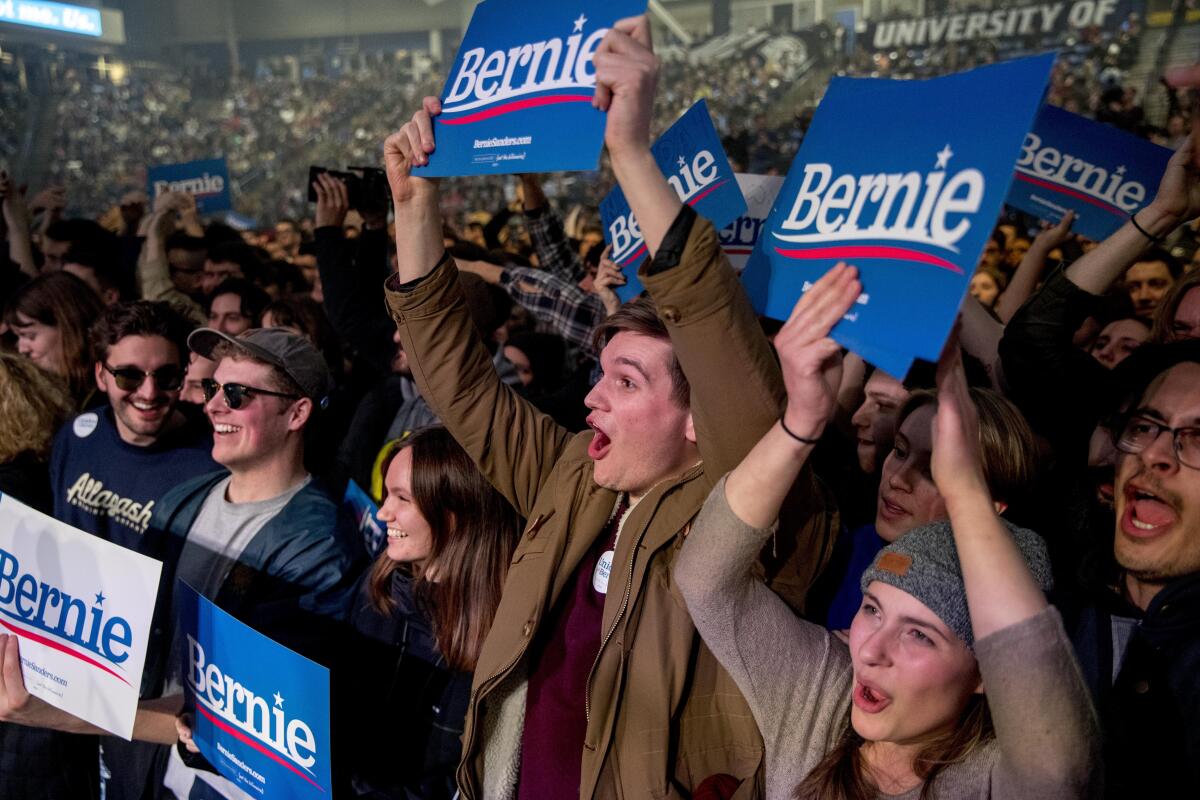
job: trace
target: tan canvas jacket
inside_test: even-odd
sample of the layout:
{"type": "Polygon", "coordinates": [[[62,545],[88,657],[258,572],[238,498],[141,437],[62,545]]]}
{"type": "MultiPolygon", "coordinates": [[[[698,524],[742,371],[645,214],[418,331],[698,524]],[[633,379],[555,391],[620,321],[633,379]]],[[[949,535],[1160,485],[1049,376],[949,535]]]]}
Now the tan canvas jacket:
{"type": "MultiPolygon", "coordinates": [[[[643,265],[641,279],[656,302],[690,385],[693,418],[703,462],[679,477],[660,484],[630,511],[620,535],[604,610],[601,648],[588,679],[587,724],[579,798],[686,798],[705,777],[724,772],[742,781],[737,799],[762,797],[763,743],[744,698],[698,636],[670,572],[689,525],[717,480],[735,466],[778,417],[784,399],[779,368],[738,279],[723,255],[710,222],[696,218],[678,265],[652,275],[643,265]]],[[[524,712],[525,656],[530,643],[615,506],[616,494],[595,484],[587,449],[592,433],[571,434],[501,383],[468,315],[452,264],[449,260],[416,285],[401,290],[390,280],[387,299],[418,385],[431,406],[488,477],[529,522],[512,559],[499,609],[475,671],[458,779],[464,799],[514,797],[524,712]]],[[[813,507],[797,518],[811,520],[800,538],[831,542],[834,522],[817,491],[801,492],[813,507]]]]}

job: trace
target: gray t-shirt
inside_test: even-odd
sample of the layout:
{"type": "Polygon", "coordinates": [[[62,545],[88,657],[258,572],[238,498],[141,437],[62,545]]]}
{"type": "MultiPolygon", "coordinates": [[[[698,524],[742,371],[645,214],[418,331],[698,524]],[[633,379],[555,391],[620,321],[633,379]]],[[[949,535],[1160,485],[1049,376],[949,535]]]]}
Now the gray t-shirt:
{"type": "MultiPolygon", "coordinates": [[[[231,569],[255,535],[290,502],[292,498],[311,482],[311,476],[307,476],[303,481],[278,496],[261,501],[234,504],[226,499],[230,478],[224,478],[211,489],[189,531],[178,562],[176,575],[205,597],[214,601],[231,569]]],[[[176,627],[168,660],[168,694],[182,690],[182,642],[180,630],[176,627]]]]}
{"type": "MultiPolygon", "coordinates": [[[[226,499],[230,478],[226,477],[212,488],[188,534],[177,566],[177,576],[209,599],[215,598],[229,572],[254,536],[294,498],[312,479],[310,474],[301,482],[278,496],[261,501],[234,504],[226,499]]],[[[171,748],[171,755],[164,784],[179,797],[191,796],[196,781],[204,781],[215,794],[234,800],[254,800],[232,783],[219,776],[193,769],[184,765],[175,748],[171,748]]],[[[182,692],[181,665],[179,659],[182,647],[177,628],[171,651],[168,694],[182,692]]]]}
{"type": "Polygon", "coordinates": [[[229,572],[254,536],[291,501],[293,497],[311,482],[311,476],[307,476],[303,481],[279,495],[262,501],[233,503],[226,499],[230,477],[225,478],[215,485],[206,498],[196,519],[189,531],[177,566],[177,576],[210,600],[215,598],[229,572]]]}

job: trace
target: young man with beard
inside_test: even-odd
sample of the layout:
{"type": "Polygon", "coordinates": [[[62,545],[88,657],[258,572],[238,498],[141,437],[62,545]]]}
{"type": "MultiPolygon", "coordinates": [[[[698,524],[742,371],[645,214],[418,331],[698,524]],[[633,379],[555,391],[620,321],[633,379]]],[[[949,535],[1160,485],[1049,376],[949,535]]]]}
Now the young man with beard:
{"type": "MultiPolygon", "coordinates": [[[[151,532],[151,519],[163,496],[178,484],[218,468],[211,456],[212,436],[203,421],[189,418],[178,408],[187,360],[187,337],[194,325],[166,302],[139,301],[108,306],[91,329],[97,387],[108,396],[109,405],[79,415],[60,429],[53,446],[50,469],[55,518],[114,543],[157,559],[165,558],[166,539],[151,532]]],[[[144,784],[141,778],[154,755],[154,748],[106,735],[101,741],[103,764],[101,775],[107,799],[141,798],[144,784]]],[[[143,681],[143,695],[152,688],[143,681]]]]}
{"type": "MultiPolygon", "coordinates": [[[[398,275],[388,281],[388,300],[416,381],[453,435],[529,523],[514,556],[497,613],[474,675],[458,779],[463,798],[675,797],[720,790],[740,799],[761,796],[763,745],[743,697],[700,640],[671,577],[675,555],[706,494],[779,417],[783,395],[779,369],[737,277],[723,256],[712,225],[681,204],[655,164],[647,144],[657,63],[649,45],[649,22],[642,16],[617,22],[596,52],[597,106],[607,112],[606,142],[615,172],[643,232],[651,257],[640,273],[652,300],[637,301],[610,318],[601,331],[603,376],[587,398],[591,431],[573,436],[500,383],[466,311],[457,271],[443,244],[436,183],[410,175],[435,147],[431,118],[441,110],[434,97],[384,147],[396,215],[398,275]]],[[[827,529],[831,519],[810,499],[811,526],[827,529]]]]}
{"type": "Polygon", "coordinates": [[[77,416],[58,432],[52,449],[51,474],[55,518],[117,544],[153,557],[161,557],[157,544],[145,538],[157,502],[167,490],[188,479],[217,469],[211,457],[212,440],[208,427],[185,416],[178,406],[187,363],[186,340],[194,325],[166,302],[139,301],[108,306],[91,329],[97,387],[107,395],[109,405],[77,416]]]}
{"type": "Polygon", "coordinates": [[[1193,341],[1147,346],[1128,360],[1138,362],[1139,384],[1130,386],[1134,398],[1112,429],[1117,453],[1114,495],[1116,518],[1111,570],[1093,590],[1073,626],[1076,650],[1095,697],[1105,736],[1106,796],[1113,798],[1178,796],[1181,787],[1200,783],[1200,650],[1200,342],[1193,341]]]}

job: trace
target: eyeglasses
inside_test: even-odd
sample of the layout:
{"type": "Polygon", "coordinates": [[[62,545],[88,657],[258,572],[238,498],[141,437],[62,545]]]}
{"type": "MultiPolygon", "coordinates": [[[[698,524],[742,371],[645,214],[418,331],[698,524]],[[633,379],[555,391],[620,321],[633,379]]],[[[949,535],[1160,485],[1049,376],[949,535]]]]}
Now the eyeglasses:
{"type": "Polygon", "coordinates": [[[114,377],[116,385],[123,391],[133,392],[140,388],[147,377],[152,378],[157,389],[164,392],[176,391],[182,386],[184,371],[179,365],[167,365],[153,371],[149,372],[133,367],[125,367],[115,368],[103,362],[102,367],[114,377]]]}
{"type": "Polygon", "coordinates": [[[255,387],[249,387],[241,384],[233,383],[221,384],[212,379],[201,379],[201,389],[206,403],[212,400],[219,389],[223,392],[226,405],[232,410],[236,410],[240,408],[245,400],[250,399],[257,395],[264,395],[295,399],[301,399],[297,395],[272,391],[255,387]]]}
{"type": "Polygon", "coordinates": [[[1114,432],[1120,432],[1113,436],[1117,450],[1134,455],[1143,451],[1159,438],[1163,432],[1171,433],[1174,454],[1181,465],[1200,470],[1200,427],[1191,427],[1171,428],[1142,415],[1136,415],[1127,419],[1124,424],[1113,428],[1114,432]]]}

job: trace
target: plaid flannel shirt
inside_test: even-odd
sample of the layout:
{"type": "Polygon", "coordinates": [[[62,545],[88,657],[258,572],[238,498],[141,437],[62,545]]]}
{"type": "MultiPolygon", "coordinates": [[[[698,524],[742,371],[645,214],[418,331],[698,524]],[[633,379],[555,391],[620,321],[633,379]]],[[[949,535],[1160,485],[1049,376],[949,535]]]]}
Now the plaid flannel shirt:
{"type": "Polygon", "coordinates": [[[585,291],[576,284],[546,270],[515,266],[508,266],[501,275],[500,285],[514,301],[528,309],[538,321],[565,339],[567,343],[594,358],[596,354],[591,341],[594,329],[607,317],[599,296],[585,291]]]}

